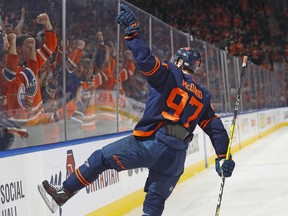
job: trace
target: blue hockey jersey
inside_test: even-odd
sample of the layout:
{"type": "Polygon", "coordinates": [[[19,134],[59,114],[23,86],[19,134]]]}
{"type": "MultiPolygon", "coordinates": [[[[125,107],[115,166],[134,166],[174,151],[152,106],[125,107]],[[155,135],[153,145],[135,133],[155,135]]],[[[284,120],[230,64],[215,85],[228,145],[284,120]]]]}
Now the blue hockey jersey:
{"type": "Polygon", "coordinates": [[[217,156],[223,156],[226,154],[229,138],[220,118],[216,116],[210,102],[211,98],[210,92],[204,87],[195,81],[191,74],[185,74],[177,66],[170,62],[161,62],[157,57],[153,55],[149,47],[138,37],[134,37],[134,38],[126,40],[126,44],[132,52],[136,66],[147,78],[149,91],[145,110],[143,116],[136,126],[133,132],[133,135],[139,137],[148,137],[153,136],[158,129],[165,123],[179,124],[186,128],[192,135],[197,124],[203,129],[205,133],[209,135],[216,152],[217,156]]]}

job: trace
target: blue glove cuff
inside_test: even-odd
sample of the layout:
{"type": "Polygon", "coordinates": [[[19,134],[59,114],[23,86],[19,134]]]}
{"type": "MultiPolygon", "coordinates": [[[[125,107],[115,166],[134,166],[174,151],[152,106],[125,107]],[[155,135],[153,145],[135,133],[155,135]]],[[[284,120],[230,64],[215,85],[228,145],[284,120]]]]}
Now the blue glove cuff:
{"type": "Polygon", "coordinates": [[[222,177],[222,170],[220,164],[220,160],[221,162],[222,158],[216,158],[215,161],[215,169],[219,176],[222,177]]]}

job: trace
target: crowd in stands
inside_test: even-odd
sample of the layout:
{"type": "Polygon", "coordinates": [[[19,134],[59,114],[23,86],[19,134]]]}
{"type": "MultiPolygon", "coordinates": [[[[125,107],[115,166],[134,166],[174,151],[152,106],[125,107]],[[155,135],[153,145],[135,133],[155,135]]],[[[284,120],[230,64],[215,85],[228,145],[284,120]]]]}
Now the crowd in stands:
{"type": "MultiPolygon", "coordinates": [[[[2,134],[16,134],[21,136],[15,136],[15,148],[56,142],[60,141],[60,132],[62,126],[58,123],[64,119],[72,119],[80,125],[79,131],[91,131],[90,136],[97,133],[95,132],[97,121],[102,118],[96,108],[110,107],[113,111],[118,103],[114,93],[117,88],[120,92],[118,96],[125,104],[125,91],[132,97],[128,82],[137,84],[137,79],[133,78],[135,70],[132,54],[129,50],[121,49],[121,58],[117,69],[116,60],[116,36],[115,29],[105,27],[103,20],[107,20],[103,14],[102,19],[96,19],[100,14],[99,5],[75,5],[67,8],[67,22],[68,26],[67,31],[66,50],[63,50],[61,8],[61,1],[38,1],[32,3],[28,1],[4,1],[0,9],[0,58],[0,83],[1,108],[0,137],[6,137],[2,134]],[[4,124],[8,119],[16,125],[12,128],[4,124]],[[64,70],[62,60],[65,52],[66,59],[64,70]],[[118,70],[118,78],[115,76],[118,70]]],[[[0,143],[0,151],[11,147],[11,143],[4,146],[0,143]]],[[[116,115],[111,117],[114,126],[116,121],[116,115]]]]}
{"type": "Polygon", "coordinates": [[[222,49],[226,50],[233,55],[242,56],[244,53],[249,55],[250,60],[254,63],[272,71],[273,69],[273,62],[288,62],[288,9],[288,2],[285,0],[231,0],[227,1],[219,0],[208,0],[204,1],[200,0],[159,0],[155,1],[151,0],[127,0],[131,3],[153,15],[179,30],[189,33],[197,38],[212,44],[222,49]]]}
{"type": "MultiPolygon", "coordinates": [[[[117,132],[114,128],[116,124],[116,107],[122,109],[125,105],[127,98],[131,98],[140,103],[145,101],[147,84],[144,79],[135,68],[131,52],[125,47],[123,39],[119,45],[119,63],[116,62],[117,25],[114,16],[102,8],[109,8],[117,12],[117,2],[107,1],[88,0],[86,4],[81,1],[72,0],[67,4],[66,23],[66,37],[65,44],[62,38],[62,0],[35,0],[31,1],[19,0],[5,0],[0,3],[0,150],[10,149],[62,141],[63,119],[71,121],[71,131],[82,131],[84,137],[117,132]],[[99,124],[107,126],[100,129],[99,124]],[[62,48],[66,43],[66,50],[62,48]],[[2,137],[7,138],[2,142],[2,137]],[[114,89],[118,90],[116,95],[114,89]]],[[[271,70],[272,61],[283,62],[287,61],[287,34],[287,29],[283,27],[287,18],[287,11],[274,12],[285,2],[280,0],[271,5],[264,1],[254,1],[257,6],[248,5],[248,0],[228,1],[225,5],[222,1],[176,0],[143,1],[131,0],[137,6],[159,17],[164,21],[178,29],[189,32],[196,37],[228,50],[231,54],[240,55],[248,52],[253,62],[271,70]]],[[[82,138],[76,133],[74,138],[82,138]]],[[[132,123],[130,128],[123,128],[127,130],[133,128],[132,123]]],[[[139,106],[134,109],[143,109],[139,106]]]]}

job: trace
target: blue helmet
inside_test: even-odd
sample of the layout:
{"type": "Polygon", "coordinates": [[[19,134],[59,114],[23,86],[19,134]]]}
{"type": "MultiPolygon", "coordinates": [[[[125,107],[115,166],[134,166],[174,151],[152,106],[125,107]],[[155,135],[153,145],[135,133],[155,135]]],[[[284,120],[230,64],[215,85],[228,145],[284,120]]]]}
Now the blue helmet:
{"type": "Polygon", "coordinates": [[[185,48],[180,48],[176,53],[175,57],[174,58],[174,62],[177,63],[179,59],[183,59],[183,63],[181,66],[181,67],[189,70],[192,74],[197,72],[201,63],[201,56],[200,52],[196,49],[188,47],[183,47],[185,48]]]}

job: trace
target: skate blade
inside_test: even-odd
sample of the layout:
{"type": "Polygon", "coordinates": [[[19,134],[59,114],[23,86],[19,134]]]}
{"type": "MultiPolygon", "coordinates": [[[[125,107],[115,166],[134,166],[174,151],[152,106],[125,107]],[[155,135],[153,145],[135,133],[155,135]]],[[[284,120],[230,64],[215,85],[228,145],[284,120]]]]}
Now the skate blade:
{"type": "Polygon", "coordinates": [[[51,200],[47,197],[47,193],[42,184],[39,184],[38,186],[38,190],[45,203],[49,209],[52,213],[55,213],[59,206],[57,204],[54,200],[54,199],[51,198],[51,200]]]}

